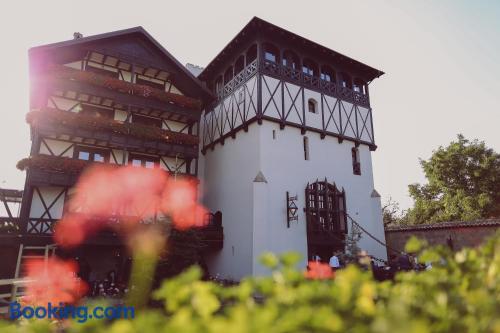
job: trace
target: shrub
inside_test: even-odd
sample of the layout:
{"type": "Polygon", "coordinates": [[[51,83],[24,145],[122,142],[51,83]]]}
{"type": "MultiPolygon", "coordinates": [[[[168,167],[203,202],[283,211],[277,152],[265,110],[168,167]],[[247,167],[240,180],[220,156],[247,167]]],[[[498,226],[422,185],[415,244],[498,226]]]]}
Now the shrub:
{"type": "MultiPolygon", "coordinates": [[[[135,319],[109,322],[91,320],[82,324],[74,322],[64,326],[66,331],[73,332],[274,332],[500,332],[500,233],[478,249],[465,249],[453,254],[445,247],[424,250],[425,244],[415,240],[410,241],[408,250],[419,253],[419,262],[431,262],[433,267],[428,271],[399,273],[394,281],[376,282],[369,271],[364,271],[353,265],[337,272],[334,279],[308,280],[303,273],[294,268],[298,260],[297,255],[288,254],[278,258],[271,254],[264,255],[264,261],[273,272],[270,276],[244,279],[236,286],[222,287],[215,283],[201,281],[201,269],[194,267],[173,279],[166,280],[152,296],[164,304],[163,310],[152,309],[137,311],[135,319]]],[[[28,332],[55,332],[58,326],[34,320],[27,325],[19,326],[15,323],[0,323],[0,332],[14,332],[20,327],[28,332]]]]}

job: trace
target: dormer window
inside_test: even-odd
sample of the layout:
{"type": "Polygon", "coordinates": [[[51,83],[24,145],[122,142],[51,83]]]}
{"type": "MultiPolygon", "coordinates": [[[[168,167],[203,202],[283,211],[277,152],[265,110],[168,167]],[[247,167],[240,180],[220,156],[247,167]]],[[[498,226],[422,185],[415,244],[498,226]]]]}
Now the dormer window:
{"type": "Polygon", "coordinates": [[[355,147],[353,148],[352,149],[352,160],[353,170],[353,174],[357,175],[361,175],[361,171],[359,153],[359,149],[355,147]]]}

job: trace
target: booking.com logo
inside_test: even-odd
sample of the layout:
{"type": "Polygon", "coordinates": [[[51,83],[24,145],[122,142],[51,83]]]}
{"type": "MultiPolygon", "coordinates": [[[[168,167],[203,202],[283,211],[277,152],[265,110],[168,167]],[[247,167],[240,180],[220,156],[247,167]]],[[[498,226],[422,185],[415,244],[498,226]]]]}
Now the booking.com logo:
{"type": "Polygon", "coordinates": [[[22,307],[20,303],[16,302],[11,302],[9,306],[10,319],[15,319],[24,318],[29,319],[33,318],[42,319],[75,319],[78,323],[83,323],[92,318],[101,319],[126,319],[135,317],[135,308],[132,306],[123,306],[119,305],[102,307],[103,306],[97,306],[90,309],[86,306],[74,306],[61,303],[57,306],[52,305],[52,303],[47,303],[47,306],[36,306],[38,307],[26,306],[22,307]]]}

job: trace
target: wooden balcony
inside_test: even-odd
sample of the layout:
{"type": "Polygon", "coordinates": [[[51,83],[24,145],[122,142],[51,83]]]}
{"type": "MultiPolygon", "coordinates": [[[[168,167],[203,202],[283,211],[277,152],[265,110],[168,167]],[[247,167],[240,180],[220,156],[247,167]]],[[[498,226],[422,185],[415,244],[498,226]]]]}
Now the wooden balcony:
{"type": "Polygon", "coordinates": [[[88,144],[104,143],[110,147],[120,149],[126,148],[130,150],[166,156],[176,156],[195,159],[198,155],[198,136],[169,131],[152,126],[130,123],[123,123],[115,120],[82,115],[72,112],[53,109],[45,109],[38,111],[32,111],[27,116],[27,122],[43,136],[64,136],[73,139],[77,138],[87,140],[88,144]]]}
{"type": "Polygon", "coordinates": [[[61,65],[53,64],[48,67],[43,76],[48,79],[57,79],[82,82],[98,87],[116,91],[122,93],[141,97],[151,99],[170,104],[180,107],[193,110],[201,110],[201,101],[187,96],[171,93],[145,85],[133,83],[91,72],[84,71],[61,65]]]}
{"type": "MultiPolygon", "coordinates": [[[[32,245],[39,245],[54,244],[53,235],[54,228],[58,221],[57,219],[51,219],[31,218],[23,222],[18,218],[10,219],[14,224],[15,228],[9,229],[0,229],[0,239],[3,245],[15,245],[21,242],[28,243],[32,245]]],[[[202,227],[198,227],[194,229],[199,235],[202,247],[209,250],[222,250],[224,237],[223,232],[222,221],[216,221],[213,216],[217,214],[208,213],[208,224],[202,227]]],[[[89,237],[84,243],[84,245],[120,245],[123,241],[117,231],[112,228],[107,227],[100,232],[89,237]]],[[[112,224],[120,223],[119,218],[111,218],[105,223],[112,224]]],[[[6,218],[0,218],[1,223],[6,218]]]]}
{"type": "MultiPolygon", "coordinates": [[[[17,168],[21,170],[27,170],[27,182],[32,186],[55,186],[70,187],[75,185],[81,173],[88,167],[92,165],[100,165],[103,163],[91,162],[72,158],[44,155],[36,155],[22,160],[17,163],[17,168]]],[[[189,180],[198,181],[196,177],[182,173],[177,173],[177,177],[191,179],[189,180]]],[[[112,164],[106,164],[117,168],[122,167],[122,165],[112,164]]]]}

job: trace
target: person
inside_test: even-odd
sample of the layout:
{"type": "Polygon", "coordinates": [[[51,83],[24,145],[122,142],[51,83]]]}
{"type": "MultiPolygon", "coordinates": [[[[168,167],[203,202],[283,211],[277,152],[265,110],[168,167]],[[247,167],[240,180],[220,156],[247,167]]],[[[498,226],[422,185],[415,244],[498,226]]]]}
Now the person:
{"type": "Polygon", "coordinates": [[[410,271],[412,268],[411,261],[409,255],[405,253],[403,253],[399,256],[398,261],[399,270],[410,271]]]}
{"type": "Polygon", "coordinates": [[[320,262],[321,261],[321,257],[319,255],[315,254],[312,256],[312,260],[316,262],[320,262]]]}
{"type": "Polygon", "coordinates": [[[339,259],[336,252],[333,252],[331,258],[330,256],[329,264],[332,269],[336,270],[340,268],[340,264],[339,259]]]}

